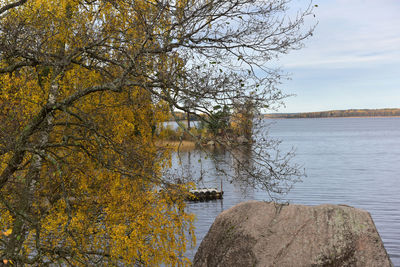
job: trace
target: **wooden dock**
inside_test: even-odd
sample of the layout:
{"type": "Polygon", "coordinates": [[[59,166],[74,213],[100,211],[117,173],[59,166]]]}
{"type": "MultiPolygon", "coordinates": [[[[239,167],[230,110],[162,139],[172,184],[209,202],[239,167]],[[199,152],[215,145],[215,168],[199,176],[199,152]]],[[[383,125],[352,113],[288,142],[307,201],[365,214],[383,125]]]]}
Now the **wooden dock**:
{"type": "Polygon", "coordinates": [[[222,199],[223,197],[223,193],[224,193],[221,189],[221,192],[214,188],[205,188],[201,189],[192,190],[188,191],[190,192],[189,196],[187,198],[188,201],[206,201],[211,200],[222,199]]]}

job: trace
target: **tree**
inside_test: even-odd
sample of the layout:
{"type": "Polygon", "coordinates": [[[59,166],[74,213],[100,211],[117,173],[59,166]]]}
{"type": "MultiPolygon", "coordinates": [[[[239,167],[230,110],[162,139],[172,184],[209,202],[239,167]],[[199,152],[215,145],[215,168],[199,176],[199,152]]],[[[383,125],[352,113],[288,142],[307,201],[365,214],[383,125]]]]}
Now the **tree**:
{"type": "Polygon", "coordinates": [[[208,120],[205,124],[205,126],[210,132],[213,136],[214,138],[217,136],[224,136],[224,133],[229,126],[229,122],[231,114],[230,113],[229,109],[225,104],[223,107],[219,106],[215,106],[212,111],[210,111],[208,120]]]}
{"type": "Polygon", "coordinates": [[[253,121],[256,115],[255,113],[253,104],[251,100],[250,99],[243,103],[235,103],[235,110],[231,120],[231,126],[235,135],[238,136],[242,136],[246,139],[250,141],[251,141],[253,133],[253,121]]]}
{"type": "MultiPolygon", "coordinates": [[[[278,55],[301,47],[301,41],[310,36],[312,29],[303,33],[300,28],[311,10],[307,9],[290,20],[285,17],[287,1],[281,0],[262,1],[250,0],[180,0],[176,1],[158,0],[91,0],[22,0],[14,2],[1,1],[0,22],[0,230],[11,234],[0,237],[0,258],[19,264],[44,265],[50,263],[73,265],[124,264],[147,265],[188,265],[183,254],[193,232],[192,215],[185,213],[183,197],[190,184],[172,185],[161,174],[162,169],[169,165],[168,151],[155,146],[154,126],[166,120],[171,112],[180,111],[192,114],[211,113],[210,107],[217,105],[226,106],[250,98],[256,109],[278,102],[285,96],[275,87],[281,75],[278,71],[266,68],[265,62],[278,55]]],[[[265,150],[254,150],[254,160],[263,158],[260,166],[248,170],[257,183],[267,190],[273,191],[277,183],[299,176],[298,168],[288,164],[287,157],[266,157],[265,150]]],[[[262,145],[270,148],[271,142],[262,145]]]]}

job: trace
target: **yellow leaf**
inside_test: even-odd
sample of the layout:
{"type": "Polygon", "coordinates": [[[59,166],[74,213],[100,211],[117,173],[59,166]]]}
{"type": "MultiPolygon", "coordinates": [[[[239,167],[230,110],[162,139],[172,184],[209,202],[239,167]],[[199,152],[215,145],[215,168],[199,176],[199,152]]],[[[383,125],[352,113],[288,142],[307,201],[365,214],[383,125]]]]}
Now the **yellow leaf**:
{"type": "Polygon", "coordinates": [[[12,229],[8,229],[7,231],[3,232],[4,237],[5,236],[9,236],[12,232],[12,229]]]}

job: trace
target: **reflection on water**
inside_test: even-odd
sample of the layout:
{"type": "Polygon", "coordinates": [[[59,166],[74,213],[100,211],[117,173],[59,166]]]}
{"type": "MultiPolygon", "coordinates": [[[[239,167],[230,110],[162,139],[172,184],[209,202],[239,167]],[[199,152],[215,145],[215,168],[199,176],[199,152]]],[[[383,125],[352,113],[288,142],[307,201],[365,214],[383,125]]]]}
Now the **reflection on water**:
{"type": "MultiPolygon", "coordinates": [[[[395,266],[400,266],[400,189],[399,185],[400,173],[400,118],[336,118],[334,119],[295,119],[277,120],[270,130],[270,135],[283,140],[281,147],[283,151],[288,151],[294,146],[297,151],[296,161],[306,169],[307,176],[302,183],[297,183],[295,188],[283,198],[292,203],[311,205],[316,205],[324,203],[345,204],[364,209],[370,212],[372,216],[386,248],[395,266]]],[[[262,200],[269,200],[265,192],[251,189],[248,182],[242,182],[225,176],[239,174],[243,169],[241,165],[234,161],[227,151],[216,150],[208,157],[203,152],[195,150],[190,152],[181,153],[173,156],[173,166],[177,171],[176,176],[194,177],[199,180],[199,187],[214,187],[219,189],[222,181],[224,193],[224,199],[207,202],[189,203],[187,210],[196,214],[197,218],[196,225],[197,246],[204,237],[215,218],[220,212],[229,208],[240,202],[251,199],[262,200]],[[183,168],[178,168],[179,157],[183,168]]],[[[252,155],[242,150],[237,156],[241,158],[245,164],[252,155]]],[[[194,257],[197,247],[186,253],[190,258],[194,257]]]]}

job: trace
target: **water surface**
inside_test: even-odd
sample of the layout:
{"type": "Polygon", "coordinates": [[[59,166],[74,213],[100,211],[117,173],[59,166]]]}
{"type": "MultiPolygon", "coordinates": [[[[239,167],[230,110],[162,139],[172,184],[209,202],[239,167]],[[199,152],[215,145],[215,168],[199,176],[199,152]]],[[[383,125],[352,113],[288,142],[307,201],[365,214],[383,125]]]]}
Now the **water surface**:
{"type": "MultiPolygon", "coordinates": [[[[295,161],[305,168],[307,176],[302,183],[298,183],[284,199],[291,203],[311,205],[316,205],[325,203],[344,204],[364,209],[370,212],[395,267],[400,265],[400,118],[326,118],[322,119],[292,119],[264,120],[265,125],[273,123],[270,127],[269,135],[284,141],[281,145],[282,151],[289,151],[293,146],[297,149],[295,161]]],[[[224,169],[228,172],[233,172],[229,164],[220,161],[225,160],[229,163],[229,156],[227,152],[217,150],[214,154],[216,159],[202,159],[203,153],[199,151],[194,151],[179,154],[183,165],[189,167],[185,175],[201,176],[203,180],[203,186],[219,188],[222,180],[225,199],[208,202],[190,203],[187,210],[196,214],[197,218],[196,224],[197,247],[190,250],[187,254],[190,258],[194,257],[195,251],[217,215],[222,211],[231,207],[240,202],[251,199],[262,200],[269,200],[264,192],[253,190],[244,191],[240,183],[228,181],[215,170],[214,166],[224,169]]],[[[173,165],[177,166],[177,158],[175,154],[173,165]]]]}

